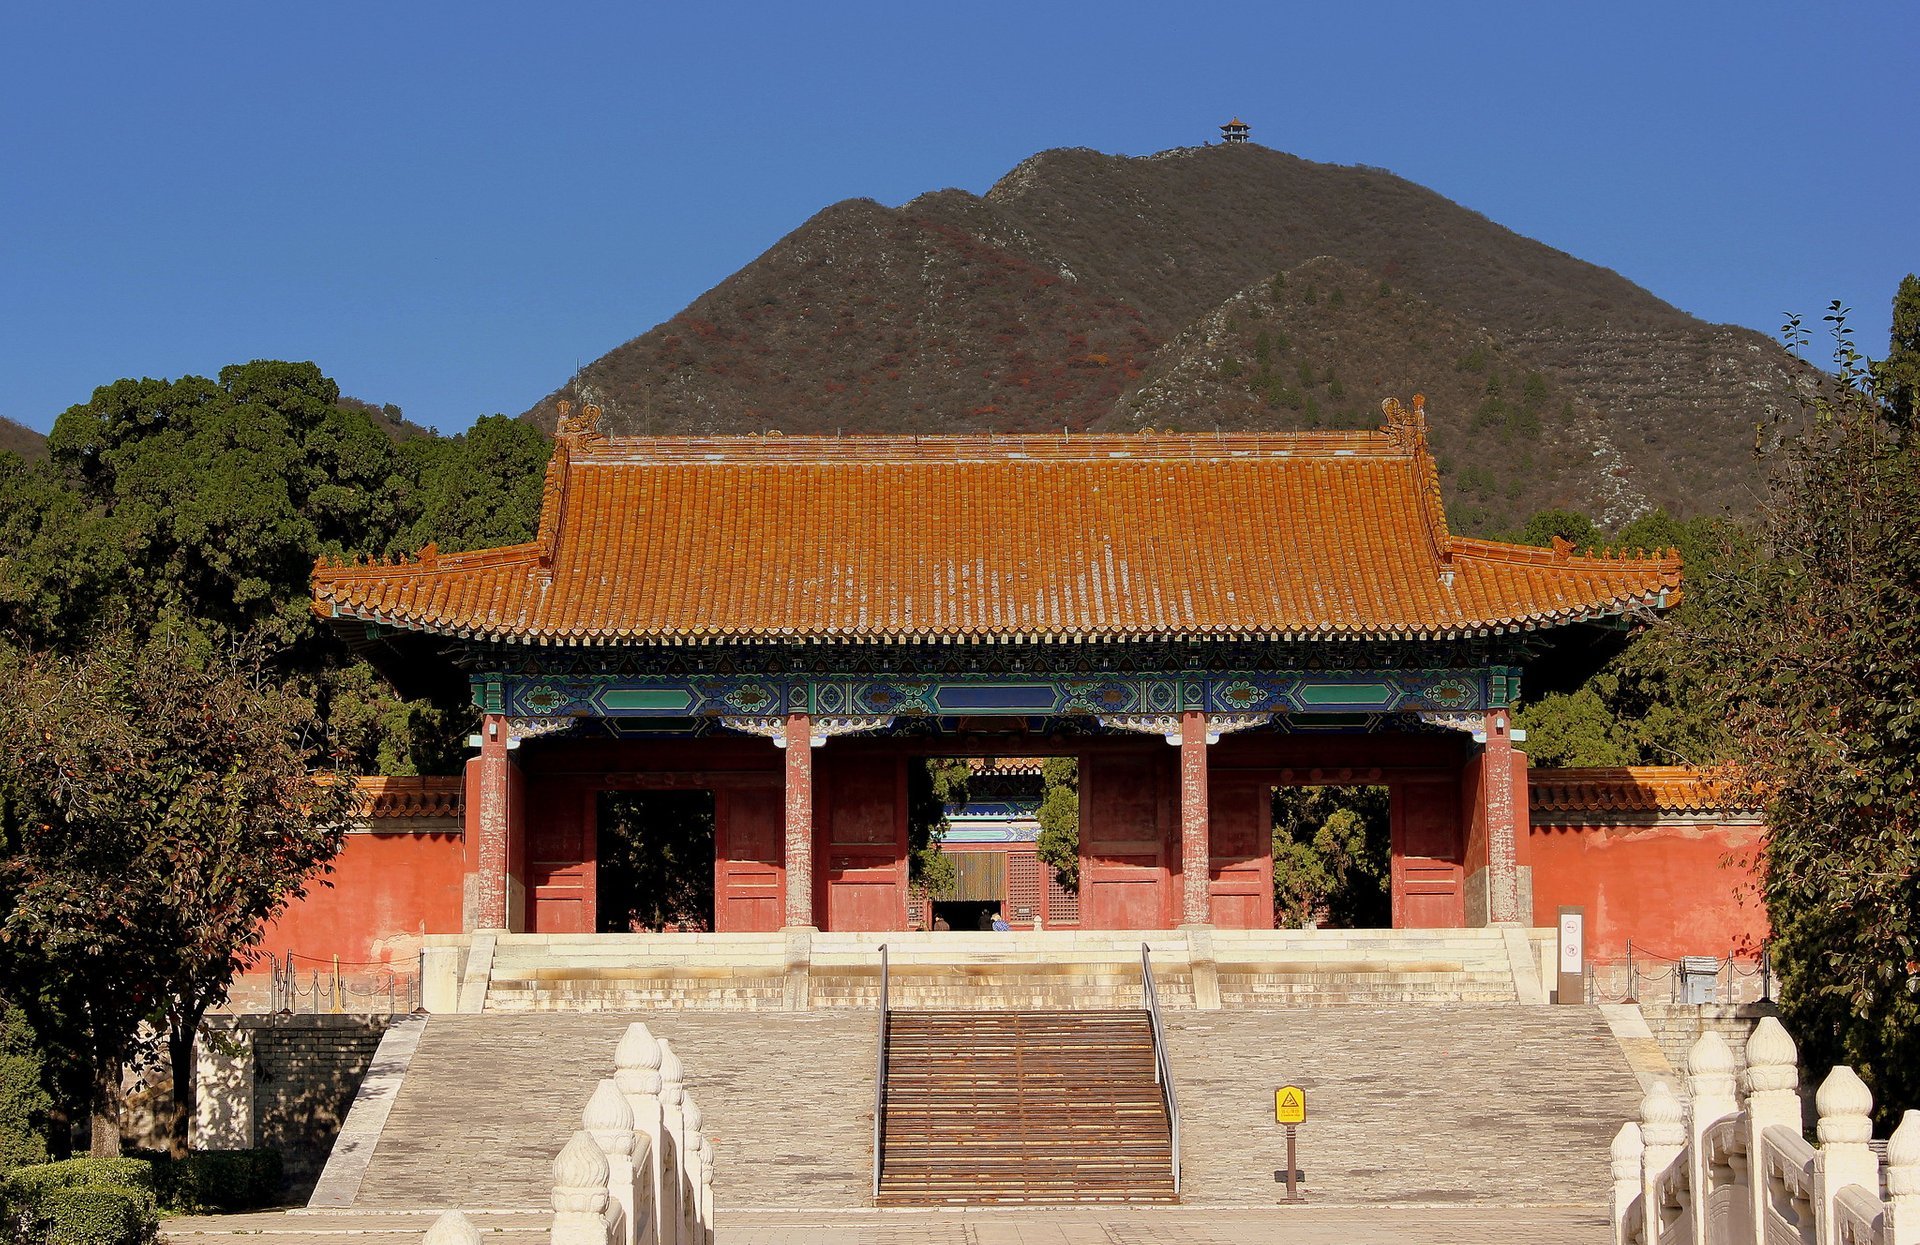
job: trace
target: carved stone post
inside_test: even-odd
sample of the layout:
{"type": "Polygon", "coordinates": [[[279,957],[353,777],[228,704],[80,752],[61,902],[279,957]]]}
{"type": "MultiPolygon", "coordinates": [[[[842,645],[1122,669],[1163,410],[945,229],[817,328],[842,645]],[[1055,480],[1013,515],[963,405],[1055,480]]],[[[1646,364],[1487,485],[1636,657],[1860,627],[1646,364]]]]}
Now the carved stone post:
{"type": "Polygon", "coordinates": [[[449,1210],[440,1215],[429,1228],[423,1238],[422,1245],[481,1245],[481,1237],[477,1229],[460,1210],[449,1210]]]}
{"type": "Polygon", "coordinates": [[[1732,1051],[1718,1033],[1708,1030],[1693,1044],[1688,1056],[1689,1119],[1687,1140],[1689,1180],[1694,1242],[1704,1243],[1708,1240],[1707,1217],[1707,1151],[1703,1141],[1708,1130],[1721,1120],[1737,1114],[1735,1063],[1732,1051]]]}
{"type": "Polygon", "coordinates": [[[1644,1146],[1639,1123],[1630,1121],[1621,1127],[1610,1147],[1612,1179],[1611,1211],[1614,1245],[1628,1245],[1626,1226],[1628,1211],[1635,1198],[1641,1196],[1644,1146]]]}
{"type": "Polygon", "coordinates": [[[666,1038],[657,1041],[661,1056],[662,1170],[663,1201],[657,1209],[662,1245],[685,1245],[678,1233],[684,1213],[683,1204],[684,1171],[687,1157],[684,1111],[684,1067],[666,1038]]]}
{"type": "Polygon", "coordinates": [[[1752,1223],[1758,1231],[1766,1222],[1767,1192],[1763,1169],[1763,1135],[1768,1126],[1782,1125],[1798,1136],[1801,1130],[1801,1105],[1798,1092],[1797,1048],[1777,1018],[1769,1016],[1760,1020],[1746,1046],[1748,1066],[1746,1071],[1749,1167],[1752,1202],[1752,1223]]]}
{"type": "Polygon", "coordinates": [[[1907,1110],[1889,1139],[1887,1150],[1887,1206],[1886,1245],[1920,1245],[1920,1111],[1907,1110]]]}
{"type": "Polygon", "coordinates": [[[1657,1242],[1660,1238],[1663,1203],[1656,1186],[1659,1179],[1681,1153],[1686,1142],[1685,1110],[1668,1083],[1662,1080],[1654,1083],[1641,1102],[1641,1134],[1644,1145],[1642,1160],[1642,1201],[1644,1232],[1648,1242],[1657,1242]]]}
{"type": "Polygon", "coordinates": [[[644,1168],[641,1178],[647,1189],[650,1211],[647,1224],[641,1225],[647,1245],[671,1245],[663,1223],[669,1204],[667,1196],[661,1100],[662,1080],[659,1070],[663,1058],[659,1045],[643,1022],[630,1024],[616,1048],[616,1083],[632,1112],[637,1141],[645,1143],[645,1155],[636,1148],[635,1162],[644,1168]]]}
{"type": "Polygon", "coordinates": [[[609,1171],[605,1157],[591,1136],[583,1130],[575,1133],[553,1161],[552,1219],[549,1245],[611,1245],[610,1200],[607,1183],[609,1171]]]}
{"type": "Polygon", "coordinates": [[[1836,1195],[1849,1186],[1858,1185],[1877,1199],[1880,1191],[1878,1160],[1868,1145],[1871,1138],[1873,1097],[1870,1090],[1850,1067],[1836,1065],[1816,1093],[1817,1133],[1819,1144],[1818,1226],[1821,1245],[1835,1245],[1834,1227],[1836,1195]]]}
{"type": "Polygon", "coordinates": [[[706,1160],[706,1143],[703,1131],[704,1116],[691,1091],[683,1095],[682,1111],[685,1142],[682,1165],[682,1212],[680,1222],[680,1245],[700,1245],[704,1237],[705,1224],[701,1216],[700,1197],[701,1172],[706,1160]]]}
{"type": "Polygon", "coordinates": [[[813,834],[812,726],[810,715],[802,711],[787,715],[782,745],[785,750],[785,820],[784,861],[786,884],[785,923],[787,927],[810,927],[814,925],[813,902],[814,881],[813,834]]]}
{"type": "Polygon", "coordinates": [[[711,1138],[703,1138],[702,1159],[700,1178],[700,1209],[703,1232],[698,1245],[713,1245],[715,1236],[715,1218],[713,1200],[713,1187],[715,1164],[714,1148],[711,1138]]]}
{"type": "Polygon", "coordinates": [[[609,1169],[608,1186],[611,1199],[620,1212],[623,1223],[620,1245],[634,1245],[644,1238],[651,1189],[637,1194],[638,1175],[634,1162],[635,1136],[633,1111],[611,1078],[601,1080],[583,1112],[583,1125],[606,1157],[609,1169]]]}

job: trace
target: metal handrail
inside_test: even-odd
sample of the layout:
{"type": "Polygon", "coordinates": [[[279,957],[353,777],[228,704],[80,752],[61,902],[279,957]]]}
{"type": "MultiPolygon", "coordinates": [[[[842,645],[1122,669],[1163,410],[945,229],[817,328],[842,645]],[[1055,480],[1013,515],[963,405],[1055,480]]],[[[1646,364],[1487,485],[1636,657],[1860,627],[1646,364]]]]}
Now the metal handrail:
{"type": "Polygon", "coordinates": [[[1181,1130],[1180,1115],[1167,1052],[1158,994],[1151,967],[1149,944],[1142,942],[1143,1005],[1149,1016],[1153,1041],[1156,1082],[1160,1085],[1169,1122],[1171,1158],[1174,1192],[1177,1197],[1181,1190],[1181,1130]]]}
{"type": "Polygon", "coordinates": [[[873,1196],[877,1201],[880,1191],[883,1156],[883,1133],[886,1097],[888,1057],[889,974],[887,945],[883,944],[879,948],[880,969],[879,1022],[877,1049],[876,1093],[873,1117],[873,1196]]]}

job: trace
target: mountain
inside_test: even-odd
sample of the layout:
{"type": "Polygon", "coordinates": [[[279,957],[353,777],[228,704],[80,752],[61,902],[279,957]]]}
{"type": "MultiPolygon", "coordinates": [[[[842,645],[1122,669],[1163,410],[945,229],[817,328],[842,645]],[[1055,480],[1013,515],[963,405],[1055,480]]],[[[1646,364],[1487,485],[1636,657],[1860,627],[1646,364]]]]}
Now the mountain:
{"type": "Polygon", "coordinates": [[[26,426],[0,416],[0,451],[9,451],[29,460],[40,458],[46,453],[46,440],[45,436],[26,426]]]}
{"type": "Polygon", "coordinates": [[[941,189],[893,209],[862,199],[829,206],[673,318],[603,356],[526,414],[551,430],[559,397],[599,400],[614,432],[924,432],[1155,427],[1280,429],[1377,425],[1380,397],[1425,392],[1454,522],[1464,531],[1495,531],[1546,505],[1572,506],[1618,524],[1657,504],[1681,516],[1751,508],[1762,481],[1752,450],[1756,427],[1788,409],[1807,368],[1758,332],[1699,321],[1614,273],[1529,239],[1385,170],[1315,163],[1249,144],[1181,149],[1135,159],[1076,149],[1045,152],[1019,164],[983,196],[941,189]]]}

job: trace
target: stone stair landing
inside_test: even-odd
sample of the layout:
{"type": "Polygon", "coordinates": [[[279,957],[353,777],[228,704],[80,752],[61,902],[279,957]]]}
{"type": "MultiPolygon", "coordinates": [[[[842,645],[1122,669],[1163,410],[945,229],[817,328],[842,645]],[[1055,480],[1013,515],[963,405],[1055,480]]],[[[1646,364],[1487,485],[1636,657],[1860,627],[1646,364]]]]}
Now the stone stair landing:
{"type": "Polygon", "coordinates": [[[878,949],[889,948],[893,1006],[925,1009],[1126,1009],[1140,1006],[1140,946],[1149,944],[1164,1007],[1315,1005],[1365,1003],[1499,1003],[1521,999],[1506,933],[1493,929],[1397,930],[1171,931],[924,932],[775,934],[501,935],[494,950],[484,1009],[495,1012],[679,1009],[759,1011],[875,1007],[879,994],[878,949]]]}

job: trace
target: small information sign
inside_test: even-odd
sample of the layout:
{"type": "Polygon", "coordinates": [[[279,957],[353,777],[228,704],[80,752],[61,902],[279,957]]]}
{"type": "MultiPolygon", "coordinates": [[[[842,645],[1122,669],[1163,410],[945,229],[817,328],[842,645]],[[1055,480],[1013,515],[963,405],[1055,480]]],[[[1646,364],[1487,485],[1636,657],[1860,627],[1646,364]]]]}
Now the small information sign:
{"type": "Polygon", "coordinates": [[[1288,1085],[1275,1090],[1275,1116],[1277,1124],[1294,1125],[1306,1122],[1306,1102],[1304,1090],[1297,1086],[1288,1085]]]}

